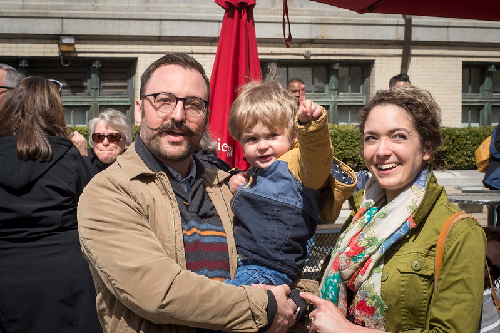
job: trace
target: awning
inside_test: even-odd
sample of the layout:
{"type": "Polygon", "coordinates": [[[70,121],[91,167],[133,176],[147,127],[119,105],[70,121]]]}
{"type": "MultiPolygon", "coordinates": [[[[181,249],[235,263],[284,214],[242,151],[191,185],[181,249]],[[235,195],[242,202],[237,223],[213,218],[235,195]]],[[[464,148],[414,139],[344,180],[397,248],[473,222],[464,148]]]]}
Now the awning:
{"type": "Polygon", "coordinates": [[[318,2],[327,4],[357,12],[361,14],[368,13],[401,14],[407,15],[432,16],[450,18],[472,19],[494,21],[500,21],[500,0],[402,0],[311,0],[318,2]]]}

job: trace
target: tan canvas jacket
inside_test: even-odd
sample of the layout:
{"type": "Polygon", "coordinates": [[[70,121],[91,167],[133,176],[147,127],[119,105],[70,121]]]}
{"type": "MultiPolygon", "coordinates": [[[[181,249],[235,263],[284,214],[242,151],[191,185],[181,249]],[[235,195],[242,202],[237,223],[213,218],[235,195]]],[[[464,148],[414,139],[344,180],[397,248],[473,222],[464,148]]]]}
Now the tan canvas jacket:
{"type": "MultiPolygon", "coordinates": [[[[175,197],[166,173],[152,173],[137,154],[134,143],[111,167],[95,176],[85,189],[79,201],[78,214],[80,240],[83,252],[89,262],[96,288],[98,316],[105,332],[195,332],[194,326],[238,332],[255,332],[267,325],[267,291],[245,286],[238,287],[211,280],[186,269],[181,220],[175,197]]],[[[232,229],[232,215],[229,204],[231,193],[221,180],[226,174],[221,171],[205,168],[204,185],[221,219],[227,234],[231,274],[233,278],[236,268],[236,251],[232,229]]]]}

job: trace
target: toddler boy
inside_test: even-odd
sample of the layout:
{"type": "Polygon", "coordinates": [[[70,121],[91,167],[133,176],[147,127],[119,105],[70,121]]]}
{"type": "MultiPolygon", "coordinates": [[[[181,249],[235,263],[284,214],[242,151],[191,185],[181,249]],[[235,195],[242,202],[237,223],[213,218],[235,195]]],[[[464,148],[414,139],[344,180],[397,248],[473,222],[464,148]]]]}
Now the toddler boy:
{"type": "Polygon", "coordinates": [[[341,174],[344,183],[335,190],[335,203],[332,194],[326,197],[332,200],[324,204],[337,215],[344,200],[350,195],[355,185],[355,177],[352,170],[334,158],[325,109],[313,102],[305,99],[305,86],[301,86],[300,105],[276,81],[252,82],[244,86],[232,106],[228,127],[230,134],[241,143],[247,160],[251,166],[248,171],[231,177],[230,186],[234,193],[231,204],[235,217],[235,237],[238,254],[238,267],[235,279],[225,281],[233,285],[268,284],[277,285],[284,284],[291,285],[300,275],[307,253],[307,241],[314,235],[317,224],[320,220],[320,198],[323,202],[322,188],[327,188],[331,192],[339,180],[329,180],[335,174],[341,174]]]}

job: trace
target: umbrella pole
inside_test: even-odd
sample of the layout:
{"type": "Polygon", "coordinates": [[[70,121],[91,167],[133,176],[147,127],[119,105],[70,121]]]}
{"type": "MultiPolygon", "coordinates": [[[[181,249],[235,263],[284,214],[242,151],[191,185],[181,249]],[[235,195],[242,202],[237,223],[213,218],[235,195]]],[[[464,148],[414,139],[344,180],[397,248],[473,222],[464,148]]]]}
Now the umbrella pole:
{"type": "Polygon", "coordinates": [[[408,73],[411,55],[411,50],[412,28],[412,17],[408,15],[403,15],[404,21],[405,19],[404,37],[402,55],[401,64],[401,68],[400,73],[404,74],[408,73]]]}

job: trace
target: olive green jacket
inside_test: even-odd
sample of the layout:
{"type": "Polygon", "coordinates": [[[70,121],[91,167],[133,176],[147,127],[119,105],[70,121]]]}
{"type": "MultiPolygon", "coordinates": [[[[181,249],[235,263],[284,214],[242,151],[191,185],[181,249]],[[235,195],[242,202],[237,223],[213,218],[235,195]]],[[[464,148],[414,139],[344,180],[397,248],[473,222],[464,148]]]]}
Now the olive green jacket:
{"type": "MultiPolygon", "coordinates": [[[[434,293],[434,269],[436,244],[442,227],[448,217],[461,209],[449,202],[444,188],[438,184],[433,173],[428,181],[424,199],[413,215],[416,225],[407,236],[396,243],[389,249],[384,258],[385,264],[383,270],[381,292],[387,306],[386,321],[387,319],[386,332],[476,332],[481,314],[484,274],[486,239],[481,227],[474,219],[462,219],[454,225],[448,237],[444,251],[443,265],[439,276],[437,293],[434,293]]],[[[362,194],[361,190],[355,194],[358,208],[362,194]]]]}

